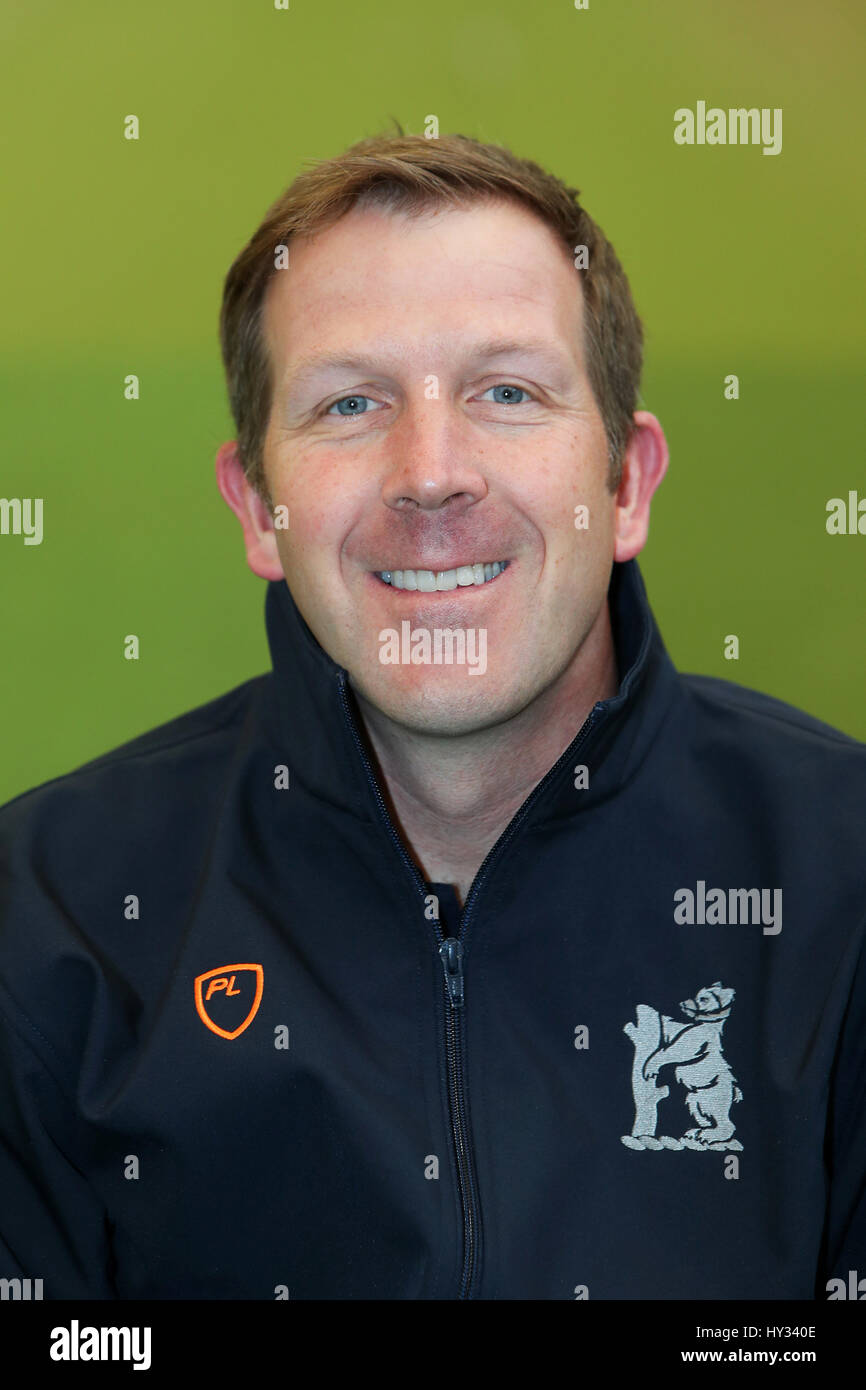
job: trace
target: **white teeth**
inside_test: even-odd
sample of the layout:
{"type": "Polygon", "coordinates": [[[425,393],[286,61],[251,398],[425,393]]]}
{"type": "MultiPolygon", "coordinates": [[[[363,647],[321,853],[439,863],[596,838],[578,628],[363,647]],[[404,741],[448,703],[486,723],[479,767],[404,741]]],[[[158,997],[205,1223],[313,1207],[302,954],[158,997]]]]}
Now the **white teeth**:
{"type": "Polygon", "coordinates": [[[480,586],[500,574],[508,566],[508,561],[490,563],[477,563],[457,567],[446,571],[414,570],[409,569],[379,572],[379,577],[394,588],[422,592],[446,591],[461,587],[480,586]]]}

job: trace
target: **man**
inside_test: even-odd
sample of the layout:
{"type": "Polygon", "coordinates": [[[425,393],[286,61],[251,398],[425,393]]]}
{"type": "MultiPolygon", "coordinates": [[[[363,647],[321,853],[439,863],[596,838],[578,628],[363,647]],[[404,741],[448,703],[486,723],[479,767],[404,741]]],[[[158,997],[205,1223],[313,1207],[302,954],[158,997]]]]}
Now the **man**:
{"type": "Polygon", "coordinates": [[[534,164],[460,136],[375,138],[303,173],[271,210],[227,276],[220,330],[238,436],[217,455],[218,487],[242,525],[248,563],[268,583],[266,613],[274,671],[13,802],[3,812],[2,1268],[7,1277],[45,1279],[45,1297],[313,1299],[825,1299],[866,1265],[866,1113],[862,745],[778,701],[718,680],[677,675],[660,640],[636,565],[668,454],[660,423],[637,406],[642,329],[615,252],[568,188],[534,164]]]}

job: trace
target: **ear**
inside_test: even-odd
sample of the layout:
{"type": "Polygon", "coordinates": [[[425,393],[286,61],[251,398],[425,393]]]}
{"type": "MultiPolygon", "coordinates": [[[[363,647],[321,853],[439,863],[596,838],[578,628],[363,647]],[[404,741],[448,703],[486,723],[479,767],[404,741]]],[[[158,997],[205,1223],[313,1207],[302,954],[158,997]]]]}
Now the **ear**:
{"type": "Polygon", "coordinates": [[[616,494],[615,561],[624,562],[636,556],[644,546],[648,535],[650,503],[654,493],[664,477],[669,462],[669,451],[662,427],[656,417],[648,412],[638,411],[633,414],[634,426],[624,455],[621,481],[616,494]]]}
{"type": "Polygon", "coordinates": [[[220,493],[241,523],[249,568],[257,575],[268,580],[281,580],[285,578],[278,551],[272,516],[266,502],[247,479],[238,454],[236,440],[222,444],[216,456],[216,475],[220,493]]]}

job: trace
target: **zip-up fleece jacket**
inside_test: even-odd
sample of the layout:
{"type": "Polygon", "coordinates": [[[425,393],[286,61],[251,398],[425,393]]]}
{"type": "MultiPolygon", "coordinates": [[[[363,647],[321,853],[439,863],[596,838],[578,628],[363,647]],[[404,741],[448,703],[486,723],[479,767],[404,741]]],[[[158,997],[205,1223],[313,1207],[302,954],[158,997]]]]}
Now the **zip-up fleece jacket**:
{"type": "Polygon", "coordinates": [[[346,672],[318,644],[282,581],[268,584],[265,614],[274,670],[11,802],[0,811],[0,1279],[41,1280],[48,1299],[820,1299],[866,1295],[866,983],[864,869],[866,746],[776,700],[718,679],[678,674],[662,645],[636,562],[613,566],[609,594],[619,676],[618,694],[597,704],[485,857],[461,911],[450,885],[425,882],[389,816],[346,672]]]}

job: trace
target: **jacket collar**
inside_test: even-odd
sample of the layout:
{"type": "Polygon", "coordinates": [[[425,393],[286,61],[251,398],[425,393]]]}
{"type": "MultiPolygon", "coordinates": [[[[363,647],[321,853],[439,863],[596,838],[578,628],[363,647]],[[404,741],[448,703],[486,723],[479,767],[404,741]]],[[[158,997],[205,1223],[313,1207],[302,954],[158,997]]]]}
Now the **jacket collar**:
{"type": "MultiPolygon", "coordinates": [[[[273,665],[266,692],[266,727],[279,761],[288,765],[291,785],[302,788],[311,798],[369,821],[378,819],[377,801],[358,745],[367,741],[348,683],[347,673],[324,651],[297,608],[285,581],[270,581],[265,604],[267,634],[273,665]]],[[[533,821],[577,814],[614,794],[635,775],[648,752],[678,690],[678,677],[659,633],[636,560],[613,565],[608,595],[619,678],[618,694],[595,705],[578,748],[566,750],[532,795],[533,821]],[[575,789],[574,763],[587,765],[589,787],[575,789]]],[[[581,731],[576,719],[574,736],[581,731]]]]}

